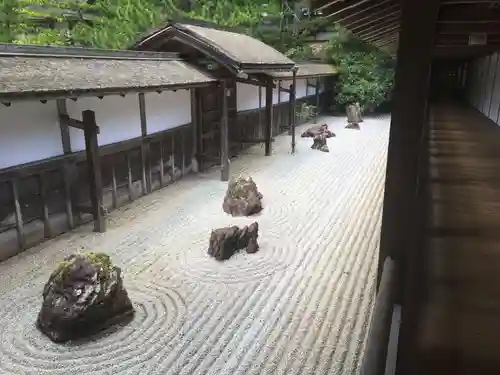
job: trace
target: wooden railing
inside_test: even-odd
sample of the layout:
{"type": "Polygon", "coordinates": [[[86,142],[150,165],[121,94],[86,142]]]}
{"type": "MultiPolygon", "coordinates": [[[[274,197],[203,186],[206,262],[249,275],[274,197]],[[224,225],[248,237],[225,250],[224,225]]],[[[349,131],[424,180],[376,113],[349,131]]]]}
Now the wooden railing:
{"type": "Polygon", "coordinates": [[[360,375],[383,375],[385,371],[388,354],[389,339],[391,330],[391,324],[395,301],[397,277],[396,270],[396,265],[393,259],[387,257],[384,263],[381,280],[379,286],[366,343],[366,345],[361,367],[360,375]]]}

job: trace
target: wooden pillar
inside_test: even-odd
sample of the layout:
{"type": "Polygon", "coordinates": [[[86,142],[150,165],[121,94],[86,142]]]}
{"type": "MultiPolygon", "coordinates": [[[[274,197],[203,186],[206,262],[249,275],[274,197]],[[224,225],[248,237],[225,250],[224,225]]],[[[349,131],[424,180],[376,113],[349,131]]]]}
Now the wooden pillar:
{"type": "Polygon", "coordinates": [[[222,81],[221,84],[222,106],[221,122],[220,126],[221,144],[221,181],[228,181],[230,172],[229,169],[229,142],[228,119],[228,94],[227,85],[226,81],[222,81]]]}
{"type": "Polygon", "coordinates": [[[198,108],[197,103],[197,93],[195,88],[191,88],[190,91],[191,113],[192,133],[192,144],[191,167],[191,171],[197,173],[199,170],[197,157],[198,151],[198,135],[199,119],[199,115],[197,109],[198,108]]]}
{"type": "Polygon", "coordinates": [[[294,70],[293,73],[292,84],[290,87],[290,96],[291,114],[291,118],[290,129],[292,138],[291,145],[291,151],[293,155],[295,153],[296,139],[295,129],[296,121],[296,70],[294,70]]]}
{"type": "Polygon", "coordinates": [[[67,121],[62,120],[63,116],[68,116],[67,108],[65,99],[59,99],[55,102],[57,103],[57,108],[59,119],[62,145],[64,154],[71,154],[71,146],[69,128],[67,121]]]}
{"type": "Polygon", "coordinates": [[[316,80],[315,91],[316,111],[316,115],[314,121],[315,125],[317,123],[318,117],[320,113],[320,79],[319,76],[316,80]]]}
{"type": "Polygon", "coordinates": [[[102,176],[98,146],[98,129],[95,118],[95,112],[90,110],[85,110],[82,114],[83,123],[86,148],[86,152],[90,189],[90,196],[92,211],[94,218],[94,231],[102,233],[106,231],[105,222],[105,218],[103,214],[102,176]]]}
{"type": "Polygon", "coordinates": [[[403,0],[396,71],[392,105],[393,107],[389,141],[383,213],[380,247],[378,277],[379,283],[385,257],[390,256],[397,262],[400,278],[398,282],[397,301],[403,306],[400,342],[402,349],[398,361],[398,374],[411,373],[405,370],[405,363],[414,363],[406,361],[406,356],[414,354],[410,343],[415,334],[412,330],[415,326],[414,313],[420,290],[418,284],[421,278],[418,272],[418,263],[423,255],[422,244],[421,222],[423,205],[418,196],[419,154],[422,149],[421,141],[426,119],[425,110],[427,104],[434,39],[439,7],[439,0],[403,0]]]}
{"type": "Polygon", "coordinates": [[[438,0],[426,0],[422,3],[409,0],[404,0],[402,22],[399,39],[399,45],[393,97],[393,107],[389,143],[382,227],[379,266],[379,279],[385,256],[392,256],[398,261],[402,261],[416,239],[411,237],[415,222],[414,218],[416,214],[414,204],[417,178],[418,146],[424,119],[424,109],[427,98],[433,44],[439,4],[438,0]]]}
{"type": "Polygon", "coordinates": [[[266,87],[266,100],[265,115],[266,113],[265,120],[265,155],[269,157],[272,153],[272,133],[273,111],[273,90],[272,81],[270,81],[266,87]]]}
{"type": "Polygon", "coordinates": [[[151,184],[150,177],[149,179],[151,169],[149,163],[149,142],[145,138],[147,135],[147,123],[146,110],[145,93],[138,93],[139,104],[139,108],[141,128],[141,134],[142,138],[141,143],[141,163],[142,185],[143,195],[150,193],[152,189],[151,184]]]}
{"type": "Polygon", "coordinates": [[[282,127],[281,126],[282,119],[281,100],[281,82],[279,79],[277,82],[278,93],[278,97],[277,116],[277,124],[278,134],[282,133],[281,132],[282,127]]]}

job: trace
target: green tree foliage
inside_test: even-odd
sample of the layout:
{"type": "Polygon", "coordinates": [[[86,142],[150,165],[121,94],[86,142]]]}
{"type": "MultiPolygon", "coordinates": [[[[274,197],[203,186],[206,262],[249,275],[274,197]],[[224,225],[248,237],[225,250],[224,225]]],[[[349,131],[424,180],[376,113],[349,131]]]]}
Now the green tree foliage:
{"type": "Polygon", "coordinates": [[[63,1],[53,0],[0,0],[0,42],[9,43],[40,44],[47,44],[66,45],[71,43],[67,29],[80,22],[85,22],[87,12],[91,11],[92,6],[84,2],[76,0],[67,0],[63,1]]]}
{"type": "Polygon", "coordinates": [[[359,102],[364,109],[369,111],[374,109],[383,103],[390,100],[390,94],[392,89],[394,74],[394,61],[391,56],[376,48],[361,41],[341,27],[337,27],[328,43],[327,54],[327,60],[339,69],[339,75],[337,83],[336,109],[342,109],[350,103],[359,102]]]}
{"type": "MultiPolygon", "coordinates": [[[[291,8],[283,7],[282,0],[90,0],[86,3],[79,0],[0,0],[0,42],[10,42],[28,44],[46,44],[69,45],[114,49],[128,48],[143,32],[159,26],[169,19],[181,17],[197,19],[235,28],[257,38],[274,47],[297,61],[309,59],[314,53],[306,41],[327,26],[331,26],[331,19],[297,16],[291,8]]],[[[338,82],[336,103],[341,108],[350,103],[358,101],[364,108],[376,107],[389,99],[393,77],[392,59],[386,54],[360,41],[338,26],[328,44],[326,61],[336,66],[340,72],[338,82]]]]}
{"type": "Polygon", "coordinates": [[[165,11],[162,7],[160,2],[148,0],[97,0],[92,9],[101,16],[90,25],[86,25],[81,23],[72,30],[72,36],[75,44],[82,46],[109,49],[121,49],[128,48],[138,38],[140,34],[150,29],[157,27],[165,21],[165,11]]]}

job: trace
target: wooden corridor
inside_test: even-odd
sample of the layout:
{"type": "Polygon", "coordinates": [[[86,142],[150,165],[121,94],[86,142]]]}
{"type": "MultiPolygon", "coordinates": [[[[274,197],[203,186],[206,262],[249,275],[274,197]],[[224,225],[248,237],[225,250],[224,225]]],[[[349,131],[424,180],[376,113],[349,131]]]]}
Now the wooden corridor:
{"type": "Polygon", "coordinates": [[[412,364],[405,366],[411,374],[475,374],[500,374],[500,162],[500,128],[481,114],[472,109],[448,105],[432,107],[429,119],[428,156],[429,164],[425,168],[429,173],[423,177],[426,184],[424,198],[426,204],[425,245],[417,256],[420,284],[420,294],[416,299],[415,345],[411,359],[412,364]]]}

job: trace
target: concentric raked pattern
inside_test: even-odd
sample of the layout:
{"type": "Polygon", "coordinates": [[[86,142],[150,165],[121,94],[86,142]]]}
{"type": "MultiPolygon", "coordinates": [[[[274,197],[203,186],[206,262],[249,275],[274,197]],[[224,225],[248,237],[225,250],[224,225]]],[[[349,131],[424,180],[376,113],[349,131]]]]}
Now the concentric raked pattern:
{"type": "Polygon", "coordinates": [[[118,373],[122,370],[139,370],[177,335],[186,317],[186,307],[182,299],[175,291],[154,284],[136,285],[132,284],[127,287],[136,311],[133,321],[126,325],[113,327],[90,339],[63,345],[52,343],[36,329],[34,324],[40,307],[41,293],[0,301],[2,321],[0,332],[2,343],[0,350],[2,369],[8,373],[50,374],[94,373],[106,369],[112,373],[118,373]],[[16,301],[9,304],[12,299],[16,301]]]}
{"type": "Polygon", "coordinates": [[[246,172],[251,175],[264,195],[264,211],[252,218],[233,218],[222,211],[222,201],[227,185],[219,181],[218,171],[192,176],[112,213],[109,218],[109,231],[102,235],[91,233],[88,226],[42,245],[0,265],[0,375],[75,374],[185,374],[241,375],[246,374],[357,374],[373,301],[389,124],[389,118],[370,118],[363,123],[360,131],[343,129],[345,119],[325,118],[338,137],[328,140],[330,154],[309,149],[312,139],[297,138],[297,154],[289,155],[290,136],[277,136],[272,157],[265,157],[259,145],[231,163],[232,173],[246,172]],[[41,289],[58,260],[73,251],[106,251],[123,268],[126,286],[137,309],[137,315],[131,325],[111,330],[91,341],[62,345],[53,344],[36,331],[34,323],[41,301],[41,289]],[[253,254],[239,253],[225,262],[217,262],[206,254],[211,229],[228,225],[248,225],[255,220],[259,222],[260,252],[253,254]]]}

